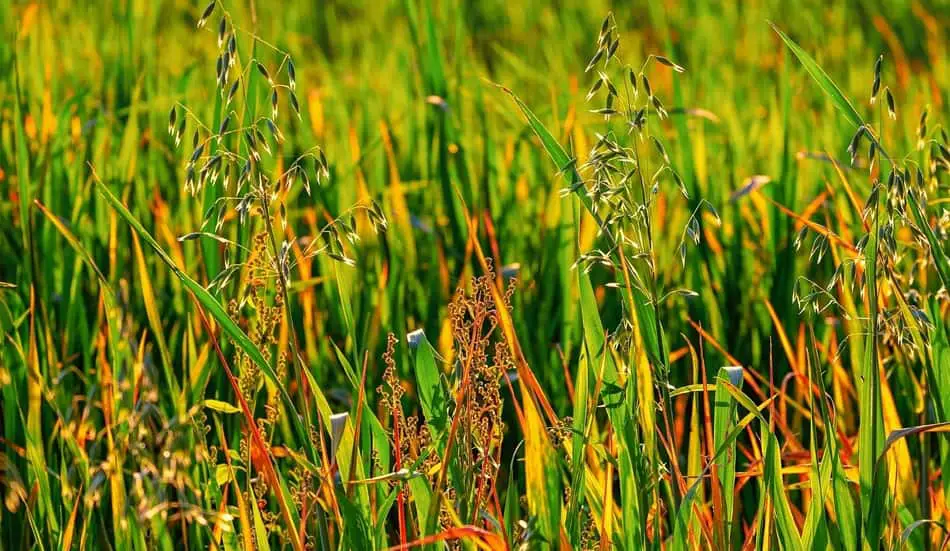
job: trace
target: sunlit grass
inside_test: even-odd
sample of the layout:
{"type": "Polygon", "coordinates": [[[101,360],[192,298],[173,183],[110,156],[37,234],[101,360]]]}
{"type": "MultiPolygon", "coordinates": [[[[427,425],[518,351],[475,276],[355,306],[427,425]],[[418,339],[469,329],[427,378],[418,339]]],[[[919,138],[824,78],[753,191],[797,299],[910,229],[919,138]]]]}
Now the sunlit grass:
{"type": "Polygon", "coordinates": [[[0,298],[0,549],[381,549],[397,547],[488,549],[940,549],[948,540],[950,362],[947,179],[947,22],[937,7],[768,2],[708,5],[512,2],[267,3],[249,2],[0,3],[0,298]]]}

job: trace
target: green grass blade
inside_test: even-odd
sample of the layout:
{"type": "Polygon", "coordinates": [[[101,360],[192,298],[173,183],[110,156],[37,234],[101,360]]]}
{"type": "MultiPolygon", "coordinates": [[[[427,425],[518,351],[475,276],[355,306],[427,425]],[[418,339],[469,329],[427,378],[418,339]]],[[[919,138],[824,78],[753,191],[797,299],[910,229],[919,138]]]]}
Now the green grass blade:
{"type": "Polygon", "coordinates": [[[863,125],[862,119],[850,102],[834,82],[808,53],[783,32],[773,22],[768,23],[798,59],[807,72],[812,76],[819,86],[830,98],[835,106],[846,118],[850,123],[856,127],[863,125]]]}
{"type": "Polygon", "coordinates": [[[801,537],[794,519],[782,478],[781,452],[778,440],[767,424],[762,423],[762,437],[764,444],[764,460],[763,482],[771,497],[775,515],[775,523],[778,538],[784,549],[791,551],[800,551],[804,549],[802,545],[801,537]]]}
{"type": "MultiPolygon", "coordinates": [[[[736,420],[736,403],[731,394],[724,385],[717,384],[714,395],[713,444],[715,449],[725,448],[724,454],[716,464],[719,481],[722,489],[723,509],[723,519],[726,523],[723,527],[724,542],[727,546],[732,540],[732,526],[735,509],[736,451],[735,441],[725,442],[726,435],[733,430],[736,420]]],[[[717,380],[728,381],[740,389],[742,384],[741,367],[723,367],[718,373],[717,380]]]]}
{"type": "Polygon", "coordinates": [[[704,469],[700,478],[690,486],[680,502],[679,508],[675,514],[671,546],[674,551],[687,551],[689,547],[689,521],[694,515],[693,506],[702,486],[704,477],[708,474],[712,466],[727,450],[753,420],[758,419],[764,424],[768,424],[761,413],[776,399],[773,397],[757,405],[743,392],[729,383],[722,381],[722,385],[737,402],[749,410],[722,439],[722,444],[715,452],[704,469]]]}

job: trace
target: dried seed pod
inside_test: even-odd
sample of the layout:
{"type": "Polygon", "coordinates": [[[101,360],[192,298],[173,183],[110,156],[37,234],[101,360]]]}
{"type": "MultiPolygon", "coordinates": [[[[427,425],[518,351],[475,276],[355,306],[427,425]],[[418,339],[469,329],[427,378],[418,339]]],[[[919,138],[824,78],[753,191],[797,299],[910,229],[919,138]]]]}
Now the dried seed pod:
{"type": "Polygon", "coordinates": [[[210,16],[214,10],[216,5],[216,0],[212,0],[206,7],[201,17],[197,23],[197,28],[202,28],[206,24],[207,20],[210,16]]]}
{"type": "Polygon", "coordinates": [[[619,38],[617,38],[612,43],[607,51],[607,55],[606,59],[609,61],[615,54],[619,47],[620,43],[619,38]]]}
{"type": "Polygon", "coordinates": [[[870,101],[871,105],[875,104],[881,85],[881,72],[883,59],[883,55],[880,55],[875,62],[874,69],[874,73],[870,101]]]}
{"type": "Polygon", "coordinates": [[[673,62],[667,58],[662,56],[655,56],[655,58],[658,62],[671,68],[676,72],[682,73],[685,72],[685,68],[673,62]]]}
{"type": "Polygon", "coordinates": [[[321,168],[322,172],[327,176],[329,175],[329,168],[327,160],[325,155],[322,149],[319,152],[319,161],[321,168]]]}
{"type": "Polygon", "coordinates": [[[682,179],[678,173],[674,171],[671,171],[674,181],[683,197],[688,200],[690,196],[682,179]]]}
{"type": "Polygon", "coordinates": [[[602,77],[598,77],[598,78],[588,92],[586,96],[586,101],[590,101],[592,97],[596,94],[603,85],[604,81],[602,77]]]}
{"type": "Polygon", "coordinates": [[[257,61],[257,66],[258,70],[261,74],[269,83],[273,84],[273,81],[272,81],[269,73],[265,66],[261,63],[257,61]]]}
{"type": "Polygon", "coordinates": [[[595,67],[602,57],[605,51],[601,47],[591,59],[585,69],[585,73],[589,72],[589,71],[595,67]]]}
{"type": "Polygon", "coordinates": [[[220,124],[218,132],[219,138],[223,136],[227,130],[231,119],[231,115],[229,113],[225,118],[220,124]]]}
{"type": "Polygon", "coordinates": [[[889,116],[892,120],[896,120],[896,106],[894,98],[892,93],[888,86],[885,89],[885,98],[889,116]]]}
{"type": "Polygon", "coordinates": [[[299,120],[301,118],[299,104],[296,96],[294,92],[290,92],[289,95],[291,105],[296,114],[299,120]]]}
{"type": "Polygon", "coordinates": [[[860,144],[861,139],[865,135],[866,131],[866,127],[863,125],[858,128],[858,129],[852,138],[847,149],[848,152],[851,157],[851,163],[853,164],[855,160],[857,154],[857,150],[860,144]]]}
{"type": "Polygon", "coordinates": [[[651,99],[653,105],[660,119],[665,119],[668,115],[661,101],[657,96],[653,96],[651,99]]]}
{"type": "Polygon", "coordinates": [[[227,21],[225,17],[222,17],[219,24],[217,43],[219,49],[224,45],[227,34],[227,21]]]}
{"type": "Polygon", "coordinates": [[[233,177],[234,166],[233,163],[226,163],[222,170],[224,177],[222,183],[223,188],[228,191],[230,184],[233,177]]]}
{"type": "Polygon", "coordinates": [[[260,155],[257,148],[257,144],[255,138],[249,131],[244,134],[247,144],[249,152],[251,156],[255,162],[260,162],[260,155]]]}
{"type": "Polygon", "coordinates": [[[190,163],[189,164],[186,170],[185,188],[186,192],[194,190],[195,182],[195,176],[194,165],[190,163]]]}
{"type": "Polygon", "coordinates": [[[237,92],[239,88],[240,84],[240,78],[237,78],[232,84],[227,96],[226,104],[230,104],[237,92]]]}
{"type": "Polygon", "coordinates": [[[190,158],[190,162],[194,162],[200,157],[202,153],[204,148],[204,144],[202,143],[195,148],[190,158]]]}
{"type": "Polygon", "coordinates": [[[250,160],[246,160],[244,164],[240,173],[237,179],[237,191],[240,191],[244,184],[249,181],[251,169],[251,164],[250,160]]]}
{"type": "Polygon", "coordinates": [[[256,125],[253,130],[256,139],[256,143],[262,146],[268,154],[272,153],[270,146],[267,140],[263,134],[256,125]]]}
{"type": "Polygon", "coordinates": [[[303,184],[305,190],[308,196],[312,195],[311,194],[310,181],[309,175],[307,174],[307,170],[300,170],[301,180],[303,184]]]}
{"type": "Polygon", "coordinates": [[[795,238],[793,242],[793,248],[797,251],[799,250],[804,239],[807,234],[808,230],[808,226],[803,226],[797,233],[795,238]]]}
{"type": "Polygon", "coordinates": [[[175,133],[175,143],[176,149],[180,145],[182,136],[183,136],[186,126],[187,117],[183,116],[181,120],[175,133]]]}
{"type": "Polygon", "coordinates": [[[653,142],[655,147],[660,155],[663,159],[666,164],[670,164],[670,160],[666,151],[662,144],[655,136],[651,136],[653,142]]]}
{"type": "Polygon", "coordinates": [[[649,80],[645,74],[641,73],[640,76],[642,82],[646,93],[649,98],[653,97],[652,87],[651,86],[649,80]]]}
{"type": "Polygon", "coordinates": [[[173,105],[169,112],[168,131],[170,135],[174,135],[176,119],[177,116],[176,107],[173,105]]]}
{"type": "Polygon", "coordinates": [[[605,36],[608,32],[610,28],[610,20],[611,16],[609,13],[604,19],[602,23],[599,35],[599,38],[605,36]]]}
{"type": "Polygon", "coordinates": [[[274,122],[270,119],[266,117],[265,122],[271,134],[277,143],[281,143],[283,140],[283,136],[282,134],[274,122]]]}
{"type": "Polygon", "coordinates": [[[928,109],[929,108],[925,107],[920,117],[918,126],[917,131],[917,136],[918,140],[917,145],[917,149],[921,151],[923,150],[925,144],[927,133],[927,127],[928,109]]]}
{"type": "Polygon", "coordinates": [[[946,163],[950,163],[950,150],[945,145],[937,143],[936,145],[944,162],[946,163]]]}
{"type": "Polygon", "coordinates": [[[291,190],[294,180],[295,174],[297,170],[297,165],[293,165],[286,173],[285,178],[285,188],[288,192],[291,190]]]}
{"type": "Polygon", "coordinates": [[[880,188],[880,185],[875,185],[870,194],[862,210],[862,219],[867,222],[871,213],[875,211],[877,206],[880,188]]]}

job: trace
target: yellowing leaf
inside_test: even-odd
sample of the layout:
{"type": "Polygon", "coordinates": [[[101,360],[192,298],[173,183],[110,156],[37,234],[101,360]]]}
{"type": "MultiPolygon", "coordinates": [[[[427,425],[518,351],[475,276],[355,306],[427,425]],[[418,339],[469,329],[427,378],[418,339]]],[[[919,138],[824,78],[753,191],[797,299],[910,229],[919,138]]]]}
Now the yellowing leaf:
{"type": "Polygon", "coordinates": [[[215,480],[218,485],[222,486],[228,483],[231,479],[231,472],[227,464],[217,464],[215,471],[215,480]]]}
{"type": "Polygon", "coordinates": [[[204,400],[204,406],[216,411],[224,413],[237,413],[241,411],[239,408],[229,403],[223,401],[211,399],[204,400]]]}

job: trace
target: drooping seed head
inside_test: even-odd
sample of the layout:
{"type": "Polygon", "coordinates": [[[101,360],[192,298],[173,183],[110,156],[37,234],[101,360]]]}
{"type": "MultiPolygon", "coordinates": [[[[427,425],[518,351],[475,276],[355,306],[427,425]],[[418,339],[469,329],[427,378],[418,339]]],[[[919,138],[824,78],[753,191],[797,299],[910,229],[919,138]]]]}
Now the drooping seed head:
{"type": "Polygon", "coordinates": [[[297,98],[294,92],[292,90],[289,95],[291,105],[299,120],[301,117],[299,105],[297,98]]]}
{"type": "Polygon", "coordinates": [[[239,88],[241,80],[239,76],[232,84],[227,96],[226,104],[230,104],[237,92],[239,88]]]}
{"type": "Polygon", "coordinates": [[[194,150],[191,156],[190,161],[190,162],[194,162],[200,157],[202,153],[204,148],[204,144],[199,144],[194,150]]]}
{"type": "Polygon", "coordinates": [[[919,120],[917,131],[917,136],[918,140],[917,145],[917,149],[922,151],[924,147],[927,134],[927,127],[928,109],[926,106],[923,110],[919,120]]]}
{"type": "Polygon", "coordinates": [[[170,135],[173,135],[175,130],[176,117],[177,117],[176,107],[173,105],[169,112],[168,131],[170,135]]]}
{"type": "Polygon", "coordinates": [[[186,125],[187,117],[183,116],[181,120],[175,133],[175,143],[176,149],[180,145],[183,134],[185,130],[186,125]]]}
{"type": "Polygon", "coordinates": [[[217,42],[219,50],[224,44],[227,36],[227,21],[225,17],[222,17],[219,24],[217,42]]]}
{"type": "Polygon", "coordinates": [[[866,131],[866,127],[863,125],[858,128],[852,139],[847,149],[848,152],[851,157],[851,162],[853,166],[855,160],[857,152],[860,142],[866,131]]]}
{"type": "Polygon", "coordinates": [[[893,120],[896,120],[896,105],[895,100],[891,91],[888,86],[885,89],[885,98],[889,117],[893,120]]]}
{"type": "Polygon", "coordinates": [[[231,119],[231,115],[229,113],[222,122],[218,129],[219,138],[224,135],[228,128],[231,119]]]}
{"type": "Polygon", "coordinates": [[[619,48],[620,42],[619,38],[616,38],[607,50],[607,54],[606,61],[608,61],[613,58],[619,48]]]}
{"type": "Polygon", "coordinates": [[[682,73],[685,72],[685,68],[673,62],[667,58],[663,56],[655,56],[655,58],[658,62],[671,68],[676,72],[682,73]]]}
{"type": "Polygon", "coordinates": [[[598,77],[598,78],[592,86],[588,92],[586,96],[586,101],[590,101],[603,85],[604,81],[602,77],[598,77]]]}
{"type": "Polygon", "coordinates": [[[263,147],[268,154],[272,153],[270,146],[267,140],[263,134],[256,125],[253,130],[256,139],[256,143],[263,147]]]}
{"type": "Polygon", "coordinates": [[[269,83],[273,84],[273,82],[268,71],[265,66],[261,63],[257,61],[257,68],[260,73],[269,83]]]}
{"type": "Polygon", "coordinates": [[[206,24],[207,20],[210,16],[214,10],[216,5],[216,0],[212,0],[206,7],[201,17],[197,23],[197,28],[202,28],[206,24]]]}
{"type": "Polygon", "coordinates": [[[591,59],[585,69],[585,73],[589,72],[590,70],[594,68],[603,56],[606,50],[599,48],[595,54],[591,59]]]}
{"type": "Polygon", "coordinates": [[[271,134],[277,143],[281,143],[284,139],[282,134],[279,129],[276,125],[271,119],[267,118],[265,122],[271,134]]]}

